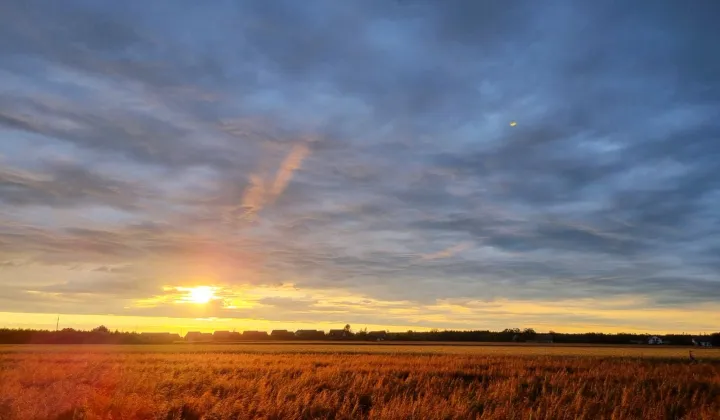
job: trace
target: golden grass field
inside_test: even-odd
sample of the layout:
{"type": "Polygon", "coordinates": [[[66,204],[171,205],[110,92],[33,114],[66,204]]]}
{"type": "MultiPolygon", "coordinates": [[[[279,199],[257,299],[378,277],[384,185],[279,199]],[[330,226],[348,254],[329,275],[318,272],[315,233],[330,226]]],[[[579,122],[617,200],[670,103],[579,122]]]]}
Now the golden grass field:
{"type": "Polygon", "coordinates": [[[720,349],[693,350],[701,363],[691,364],[687,361],[687,348],[535,345],[439,345],[270,343],[266,344],[122,346],[86,345],[50,346],[0,346],[0,419],[423,419],[720,419],[720,349]]]}

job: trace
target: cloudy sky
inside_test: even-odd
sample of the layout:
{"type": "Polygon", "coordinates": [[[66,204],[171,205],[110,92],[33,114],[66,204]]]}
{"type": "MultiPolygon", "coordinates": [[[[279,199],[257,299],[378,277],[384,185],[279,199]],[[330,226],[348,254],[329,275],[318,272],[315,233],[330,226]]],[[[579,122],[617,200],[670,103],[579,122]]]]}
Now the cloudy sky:
{"type": "Polygon", "coordinates": [[[0,325],[53,328],[58,313],[64,326],[152,330],[329,327],[496,329],[520,327],[562,331],[714,331],[720,322],[720,59],[718,53],[720,3],[710,0],[686,5],[676,1],[645,2],[388,0],[348,1],[61,1],[9,0],[0,6],[0,325]]]}

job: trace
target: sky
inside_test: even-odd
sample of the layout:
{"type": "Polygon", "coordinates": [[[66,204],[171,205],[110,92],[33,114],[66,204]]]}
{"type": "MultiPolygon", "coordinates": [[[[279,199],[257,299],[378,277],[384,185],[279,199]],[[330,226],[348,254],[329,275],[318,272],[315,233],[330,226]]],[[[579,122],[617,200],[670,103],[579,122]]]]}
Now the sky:
{"type": "Polygon", "coordinates": [[[534,328],[539,331],[711,332],[720,329],[720,105],[719,2],[700,0],[690,7],[675,1],[432,1],[428,0],[306,1],[61,1],[9,0],[0,3],[0,327],[54,328],[59,314],[61,327],[90,328],[103,323],[111,329],[146,331],[351,327],[392,330],[534,328]]]}

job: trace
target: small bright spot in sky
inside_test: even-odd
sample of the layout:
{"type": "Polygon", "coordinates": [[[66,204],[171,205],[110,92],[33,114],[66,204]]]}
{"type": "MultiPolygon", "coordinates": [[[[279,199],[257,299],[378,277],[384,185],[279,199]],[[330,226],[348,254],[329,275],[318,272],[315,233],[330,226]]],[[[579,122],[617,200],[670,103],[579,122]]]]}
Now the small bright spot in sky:
{"type": "Polygon", "coordinates": [[[511,121],[510,123],[510,127],[511,126],[513,127],[517,125],[517,122],[515,121],[511,121]]]}
{"type": "Polygon", "coordinates": [[[189,289],[188,294],[189,292],[188,300],[193,303],[202,304],[208,303],[212,299],[214,298],[214,292],[212,287],[206,286],[199,286],[194,288],[189,289]]]}

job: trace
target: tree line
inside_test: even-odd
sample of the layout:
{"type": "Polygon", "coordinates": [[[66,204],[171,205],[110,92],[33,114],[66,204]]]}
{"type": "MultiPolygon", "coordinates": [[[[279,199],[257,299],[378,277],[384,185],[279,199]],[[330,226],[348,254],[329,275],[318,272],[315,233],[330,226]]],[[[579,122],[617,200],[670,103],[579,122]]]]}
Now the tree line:
{"type": "MultiPolygon", "coordinates": [[[[398,341],[473,342],[541,342],[589,344],[635,344],[646,343],[653,334],[619,333],[554,333],[540,334],[529,328],[522,330],[518,328],[511,328],[500,331],[478,330],[441,330],[397,332],[375,331],[369,332],[365,329],[354,332],[346,325],[346,333],[339,337],[324,333],[320,331],[311,340],[398,341]]],[[[134,332],[109,331],[104,325],[90,330],[78,330],[67,328],[58,331],[23,329],[0,329],[0,344],[148,344],[157,342],[153,336],[134,332]]],[[[720,332],[706,335],[672,334],[658,335],[667,345],[692,345],[693,338],[710,342],[714,346],[720,346],[720,332]]],[[[263,340],[271,340],[275,339],[290,340],[294,339],[306,341],[308,338],[296,337],[290,332],[280,337],[264,336],[263,340]]],[[[177,335],[176,341],[181,341],[181,337],[177,335]]],[[[247,338],[239,337],[240,341],[247,338]]]]}

